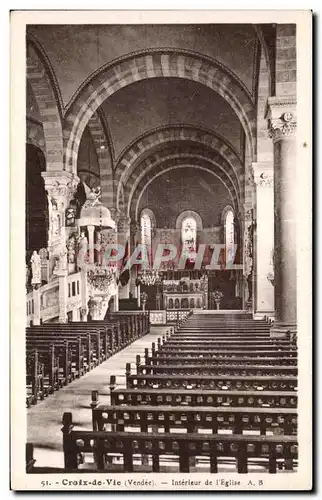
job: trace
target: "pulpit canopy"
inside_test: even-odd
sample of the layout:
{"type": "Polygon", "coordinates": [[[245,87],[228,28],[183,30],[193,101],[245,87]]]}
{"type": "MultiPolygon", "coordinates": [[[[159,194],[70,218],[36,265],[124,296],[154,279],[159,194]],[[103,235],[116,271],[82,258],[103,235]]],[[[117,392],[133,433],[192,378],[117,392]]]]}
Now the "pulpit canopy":
{"type": "Polygon", "coordinates": [[[102,204],[98,204],[93,206],[87,206],[85,204],[80,213],[80,217],[78,220],[78,224],[80,227],[89,226],[97,226],[103,228],[109,228],[116,229],[116,222],[111,218],[111,214],[109,209],[102,204]]]}

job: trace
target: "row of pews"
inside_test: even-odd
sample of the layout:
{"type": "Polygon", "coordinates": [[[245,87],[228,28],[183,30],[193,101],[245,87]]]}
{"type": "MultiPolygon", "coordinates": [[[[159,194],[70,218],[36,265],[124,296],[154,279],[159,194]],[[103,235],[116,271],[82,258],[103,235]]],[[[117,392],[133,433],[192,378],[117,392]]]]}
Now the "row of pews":
{"type": "MultiPolygon", "coordinates": [[[[92,430],[75,430],[72,413],[64,413],[62,431],[65,472],[85,472],[109,470],[113,472],[210,472],[237,471],[238,473],[292,471],[296,469],[298,461],[297,426],[297,347],[294,339],[272,340],[269,335],[269,327],[265,321],[239,320],[224,316],[192,315],[170,330],[149,349],[145,349],[144,359],[136,357],[136,373],[132,373],[130,364],[126,364],[126,388],[116,387],[116,376],[110,375],[110,404],[101,404],[99,392],[93,389],[91,402],[92,430]]],[[[26,460],[29,473],[42,470],[34,465],[32,445],[28,443],[26,460]]]]}
{"type": "Polygon", "coordinates": [[[28,408],[61,388],[94,368],[114,354],[124,348],[131,343],[149,332],[149,314],[143,312],[134,314],[118,313],[110,314],[107,320],[88,322],[76,322],[64,324],[56,323],[48,323],[36,326],[27,327],[26,332],[26,404],[28,408]]]}

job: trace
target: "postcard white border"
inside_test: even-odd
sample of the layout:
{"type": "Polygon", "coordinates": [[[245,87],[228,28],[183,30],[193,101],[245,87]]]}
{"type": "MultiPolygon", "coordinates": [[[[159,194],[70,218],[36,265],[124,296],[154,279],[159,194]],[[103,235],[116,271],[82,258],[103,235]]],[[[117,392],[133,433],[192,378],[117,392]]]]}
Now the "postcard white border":
{"type": "MultiPolygon", "coordinates": [[[[15,490],[41,490],[43,475],[25,474],[26,417],[25,398],[20,396],[25,390],[25,356],[24,345],[25,323],[25,294],[24,285],[25,271],[24,254],[25,176],[25,24],[98,24],[193,23],[251,23],[297,23],[297,28],[298,100],[297,105],[298,131],[296,172],[298,195],[297,219],[298,305],[299,383],[298,387],[299,407],[299,434],[300,464],[298,472],[291,474],[251,474],[243,476],[239,474],[210,475],[198,474],[171,474],[171,478],[182,478],[208,476],[213,481],[221,477],[242,482],[239,491],[298,490],[307,490],[311,488],[312,463],[312,275],[311,267],[312,257],[312,208],[311,204],[312,194],[312,35],[311,28],[312,12],[307,10],[267,11],[236,10],[232,11],[209,10],[197,11],[14,11],[11,15],[11,70],[10,129],[11,139],[10,188],[11,260],[10,265],[11,287],[11,306],[10,310],[11,336],[11,487],[15,490]],[[254,477],[263,480],[264,486],[257,488],[246,483],[254,477]]],[[[167,489],[163,486],[159,488],[163,474],[150,474],[144,477],[154,481],[154,486],[147,491],[167,489]]],[[[54,475],[58,481],[67,476],[69,480],[85,478],[83,474],[54,475]]],[[[131,476],[130,474],[108,475],[123,482],[131,476]]],[[[63,490],[84,491],[88,488],[72,486],[63,490]]],[[[86,474],[86,480],[99,478],[100,474],[86,474]]],[[[45,487],[46,491],[58,489],[55,483],[51,488],[45,487]]],[[[215,491],[228,489],[218,486],[215,491]]],[[[140,474],[132,474],[138,480],[140,474]]],[[[166,474],[168,482],[170,474],[166,474]]],[[[96,489],[92,485],[89,490],[96,489]]],[[[191,491],[191,487],[184,488],[191,491]]]]}

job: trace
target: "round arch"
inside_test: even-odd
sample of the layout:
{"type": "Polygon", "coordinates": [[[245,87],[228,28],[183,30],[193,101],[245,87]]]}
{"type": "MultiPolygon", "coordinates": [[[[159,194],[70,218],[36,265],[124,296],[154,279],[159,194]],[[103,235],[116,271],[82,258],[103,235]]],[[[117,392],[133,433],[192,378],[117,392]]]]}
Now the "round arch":
{"type": "MultiPolygon", "coordinates": [[[[165,167],[162,171],[157,173],[146,183],[144,183],[143,187],[135,198],[133,197],[129,206],[129,212],[134,220],[138,220],[139,203],[144,192],[151,183],[157,178],[165,173],[175,169],[184,168],[192,168],[205,171],[209,173],[224,183],[218,176],[217,174],[210,169],[199,165],[184,164],[182,165],[176,165],[169,167],[165,167]]],[[[230,196],[232,196],[227,186],[225,186],[230,196]]]]}
{"type": "MultiPolygon", "coordinates": [[[[46,170],[61,170],[63,162],[63,145],[62,114],[59,95],[59,91],[49,64],[40,48],[34,39],[28,36],[27,43],[27,78],[32,88],[39,110],[42,121],[45,142],[46,160],[46,170]]],[[[77,173],[77,161],[74,172],[77,173]]]]}
{"type": "MultiPolygon", "coordinates": [[[[153,151],[154,148],[180,140],[180,142],[188,141],[214,150],[216,154],[222,156],[230,170],[239,191],[239,193],[244,185],[244,176],[243,167],[238,154],[232,146],[220,136],[211,131],[191,126],[179,125],[168,127],[160,127],[148,133],[142,135],[134,142],[120,155],[116,165],[115,175],[117,180],[121,180],[124,185],[127,185],[131,175],[134,171],[139,163],[141,158],[153,151]]],[[[119,182],[116,195],[116,206],[118,206],[120,184],[119,182]]]]}
{"type": "Polygon", "coordinates": [[[186,210],[182,212],[181,212],[177,218],[176,221],[176,229],[180,229],[181,231],[182,224],[186,218],[193,218],[196,222],[196,227],[197,231],[199,231],[203,229],[203,224],[201,216],[196,212],[191,210],[186,210]]]}
{"type": "Polygon", "coordinates": [[[42,124],[31,119],[27,117],[26,122],[26,143],[35,146],[41,150],[46,159],[46,150],[44,132],[42,124]]]}
{"type": "Polygon", "coordinates": [[[149,158],[143,166],[142,164],[142,173],[138,173],[131,184],[131,191],[129,185],[125,193],[125,197],[127,202],[127,215],[130,216],[131,210],[131,205],[135,204],[140,192],[145,190],[146,188],[154,179],[165,171],[169,171],[177,167],[183,168],[186,166],[197,168],[210,172],[215,177],[220,180],[227,190],[231,199],[232,203],[237,209],[240,205],[240,199],[236,190],[227,177],[223,176],[222,167],[215,162],[201,156],[184,154],[172,154],[174,155],[156,156],[153,159],[149,158]],[[148,181],[146,178],[148,174],[148,181]],[[153,171],[155,169],[155,174],[153,171]]]}
{"type": "Polygon", "coordinates": [[[227,205],[223,210],[221,216],[221,225],[224,226],[227,214],[227,213],[231,211],[232,212],[235,214],[235,210],[234,209],[231,205],[227,205]]]}
{"type": "Polygon", "coordinates": [[[156,218],[154,213],[151,209],[147,208],[143,208],[140,213],[140,220],[142,216],[145,215],[149,216],[150,220],[151,220],[152,228],[155,228],[156,226],[156,218]]]}
{"type": "Polygon", "coordinates": [[[150,157],[140,164],[139,166],[128,181],[125,190],[125,199],[130,201],[139,183],[142,183],[144,178],[148,172],[159,166],[162,168],[162,165],[166,163],[180,163],[184,162],[193,163],[210,166],[216,172],[218,177],[225,185],[239,206],[241,197],[241,196],[230,175],[220,163],[220,158],[213,158],[205,156],[205,154],[201,154],[185,152],[181,153],[171,153],[161,152],[150,157]]]}
{"type": "Polygon", "coordinates": [[[65,169],[72,172],[76,172],[77,157],[80,139],[84,129],[92,115],[105,100],[119,90],[135,82],[149,78],[166,77],[181,78],[196,81],[212,89],[227,101],[237,115],[243,127],[247,140],[248,149],[255,157],[256,121],[256,110],[249,92],[239,79],[226,67],[217,61],[194,52],[167,48],[162,49],[151,49],[134,53],[110,63],[101,68],[86,81],[73,98],[66,114],[64,129],[65,145],[65,169]]]}

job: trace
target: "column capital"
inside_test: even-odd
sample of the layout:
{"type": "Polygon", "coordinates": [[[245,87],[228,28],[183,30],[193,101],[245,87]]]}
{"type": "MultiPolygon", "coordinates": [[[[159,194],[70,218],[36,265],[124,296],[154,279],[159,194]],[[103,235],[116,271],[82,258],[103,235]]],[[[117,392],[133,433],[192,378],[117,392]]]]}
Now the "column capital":
{"type": "Polygon", "coordinates": [[[41,174],[44,180],[45,186],[45,190],[47,191],[48,195],[54,198],[59,197],[66,197],[70,198],[74,193],[76,189],[79,182],[79,178],[75,175],[69,172],[63,171],[46,171],[41,174]]]}
{"type": "Polygon", "coordinates": [[[268,132],[271,139],[275,142],[287,137],[296,135],[297,120],[296,113],[296,96],[276,96],[274,97],[269,97],[267,101],[266,113],[266,117],[268,121],[268,132]]]}
{"type": "Polygon", "coordinates": [[[252,168],[254,177],[254,181],[257,187],[270,187],[273,185],[274,175],[274,171],[273,166],[271,162],[253,162],[252,164],[252,168]]]}

